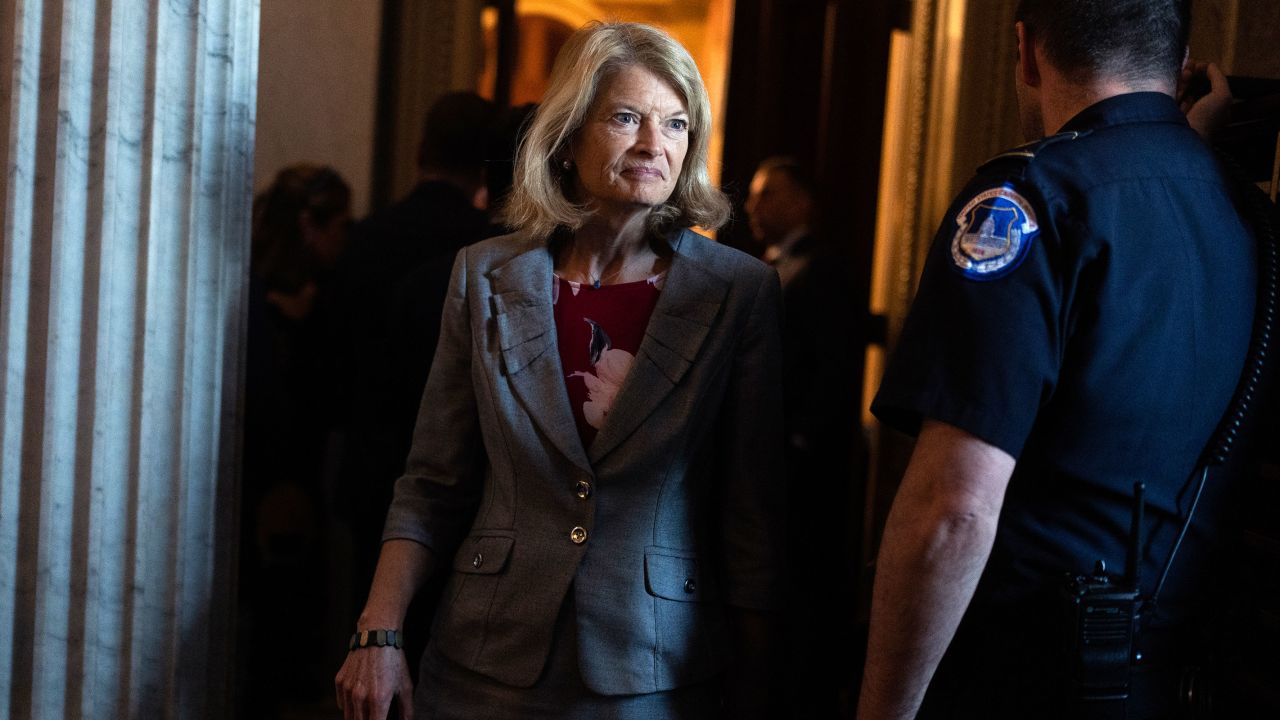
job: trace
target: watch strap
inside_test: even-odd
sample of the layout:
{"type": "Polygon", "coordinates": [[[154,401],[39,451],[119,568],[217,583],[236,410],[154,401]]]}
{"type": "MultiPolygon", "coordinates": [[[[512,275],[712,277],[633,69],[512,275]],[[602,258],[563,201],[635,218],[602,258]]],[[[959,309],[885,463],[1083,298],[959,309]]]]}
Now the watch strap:
{"type": "Polygon", "coordinates": [[[403,648],[403,631],[388,629],[371,629],[358,631],[351,636],[349,643],[349,652],[360,648],[373,647],[393,647],[399,649],[403,648]]]}

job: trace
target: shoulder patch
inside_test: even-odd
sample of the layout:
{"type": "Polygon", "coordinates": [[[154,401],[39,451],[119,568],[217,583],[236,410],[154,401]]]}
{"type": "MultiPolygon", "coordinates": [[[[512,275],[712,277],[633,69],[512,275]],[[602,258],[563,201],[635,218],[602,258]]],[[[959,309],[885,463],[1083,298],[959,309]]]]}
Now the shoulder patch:
{"type": "Polygon", "coordinates": [[[958,227],[951,244],[951,256],[956,267],[968,278],[978,280],[996,279],[1012,271],[1022,262],[1039,230],[1035,213],[1030,203],[1006,182],[976,195],[967,202],[954,219],[958,227]]]}

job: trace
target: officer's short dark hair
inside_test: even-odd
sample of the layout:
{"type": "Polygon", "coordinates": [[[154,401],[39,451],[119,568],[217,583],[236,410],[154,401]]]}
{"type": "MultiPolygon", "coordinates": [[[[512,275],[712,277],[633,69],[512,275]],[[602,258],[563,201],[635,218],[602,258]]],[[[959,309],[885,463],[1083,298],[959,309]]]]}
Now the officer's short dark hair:
{"type": "Polygon", "coordinates": [[[418,156],[419,168],[426,170],[441,170],[460,173],[477,172],[484,167],[490,147],[492,126],[497,116],[497,107],[474,92],[460,91],[444,94],[433,104],[425,120],[418,156]]]}
{"type": "Polygon", "coordinates": [[[1020,0],[1016,15],[1039,45],[1055,68],[1074,80],[1082,81],[1104,76],[1129,80],[1174,79],[1180,71],[1189,34],[1191,0],[1020,0]]]}

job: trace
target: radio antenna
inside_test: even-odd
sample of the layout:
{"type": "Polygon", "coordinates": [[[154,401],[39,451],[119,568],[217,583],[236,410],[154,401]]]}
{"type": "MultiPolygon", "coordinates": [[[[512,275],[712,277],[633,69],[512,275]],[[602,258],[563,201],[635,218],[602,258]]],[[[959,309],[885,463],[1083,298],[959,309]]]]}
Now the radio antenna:
{"type": "Polygon", "coordinates": [[[1141,592],[1141,566],[1143,553],[1142,548],[1144,543],[1143,534],[1145,483],[1139,481],[1134,484],[1134,494],[1135,498],[1132,512],[1130,534],[1130,544],[1127,561],[1127,576],[1132,590],[1141,592]]]}

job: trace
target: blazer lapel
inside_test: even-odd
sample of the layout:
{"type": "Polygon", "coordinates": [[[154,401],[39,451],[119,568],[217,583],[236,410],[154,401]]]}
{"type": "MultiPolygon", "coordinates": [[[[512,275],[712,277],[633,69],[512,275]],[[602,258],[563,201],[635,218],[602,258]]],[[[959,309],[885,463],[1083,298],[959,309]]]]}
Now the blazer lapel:
{"type": "Polygon", "coordinates": [[[588,473],[592,471],[570,407],[555,332],[552,299],[553,259],[542,241],[529,241],[529,248],[489,273],[494,294],[490,298],[495,324],[495,336],[502,358],[502,370],[525,409],[538,427],[565,456],[588,473]]]}
{"type": "Polygon", "coordinates": [[[594,465],[631,435],[671,392],[694,362],[702,345],[719,315],[730,284],[725,279],[711,272],[697,259],[682,251],[685,230],[675,244],[672,260],[663,289],[649,322],[634,362],[599,433],[591,444],[588,457],[594,465]]]}

